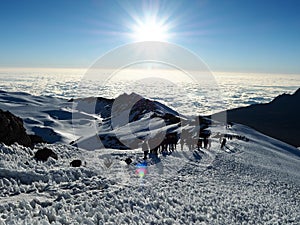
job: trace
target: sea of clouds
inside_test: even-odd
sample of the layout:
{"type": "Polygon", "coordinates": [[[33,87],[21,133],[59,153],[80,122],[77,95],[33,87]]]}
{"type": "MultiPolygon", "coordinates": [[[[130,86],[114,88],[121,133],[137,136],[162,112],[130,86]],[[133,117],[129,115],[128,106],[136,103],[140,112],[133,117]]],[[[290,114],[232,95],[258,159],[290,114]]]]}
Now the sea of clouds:
{"type": "Polygon", "coordinates": [[[179,112],[185,114],[197,114],[207,115],[221,110],[235,108],[260,103],[267,103],[277,96],[284,93],[292,93],[300,87],[300,75],[276,74],[256,74],[224,73],[213,73],[208,76],[213,76],[214,83],[206,82],[205,78],[197,81],[190,79],[172,80],[172,76],[162,74],[153,78],[149,77],[134,80],[118,78],[116,79],[108,79],[107,82],[91,80],[85,78],[86,70],[80,69],[2,69],[0,72],[0,90],[9,91],[26,92],[35,95],[41,95],[52,96],[69,99],[78,97],[99,96],[109,98],[114,98],[125,92],[128,93],[135,92],[139,94],[159,101],[173,108],[179,112]]]}

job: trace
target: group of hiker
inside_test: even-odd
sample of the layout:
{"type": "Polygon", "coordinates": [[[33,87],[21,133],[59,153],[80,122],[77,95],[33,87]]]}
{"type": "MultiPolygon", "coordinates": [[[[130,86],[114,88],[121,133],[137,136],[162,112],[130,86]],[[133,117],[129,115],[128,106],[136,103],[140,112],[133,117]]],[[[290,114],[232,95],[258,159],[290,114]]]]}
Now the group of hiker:
{"type": "MultiPolygon", "coordinates": [[[[199,135],[196,135],[187,130],[182,130],[180,135],[176,132],[171,133],[167,133],[166,135],[159,134],[155,137],[151,138],[147,138],[147,140],[144,140],[142,144],[142,149],[144,153],[144,159],[147,159],[148,154],[158,156],[158,154],[170,153],[177,149],[178,140],[183,151],[185,144],[189,150],[193,150],[196,146],[198,150],[203,149],[210,149],[212,141],[211,134],[210,130],[204,129],[199,131],[199,135]]],[[[249,141],[249,139],[244,136],[233,134],[227,133],[223,134],[219,133],[214,134],[213,138],[219,138],[220,148],[223,149],[226,147],[227,140],[231,140],[234,138],[245,141],[249,141]]]]}
{"type": "Polygon", "coordinates": [[[151,155],[158,156],[159,152],[161,154],[171,153],[176,149],[179,139],[181,148],[182,151],[185,144],[187,146],[189,150],[193,150],[196,146],[199,151],[201,147],[202,148],[208,149],[212,147],[211,146],[210,132],[208,133],[202,133],[200,132],[199,136],[196,137],[190,134],[187,131],[183,130],[180,137],[175,131],[174,133],[169,133],[165,135],[163,140],[159,139],[161,138],[160,134],[155,137],[151,138],[147,138],[142,144],[142,149],[144,153],[144,159],[148,159],[147,158],[149,154],[151,155]]]}
{"type": "Polygon", "coordinates": [[[176,148],[179,139],[177,133],[170,133],[165,135],[163,140],[159,139],[162,137],[159,135],[157,136],[144,141],[142,144],[142,149],[144,153],[144,159],[146,159],[149,153],[156,156],[160,153],[168,153],[172,152],[177,149],[176,148]]]}
{"type": "Polygon", "coordinates": [[[246,137],[241,135],[229,134],[224,134],[224,136],[223,134],[224,138],[226,138],[230,140],[234,139],[235,138],[239,140],[248,141],[250,140],[246,137]]]}

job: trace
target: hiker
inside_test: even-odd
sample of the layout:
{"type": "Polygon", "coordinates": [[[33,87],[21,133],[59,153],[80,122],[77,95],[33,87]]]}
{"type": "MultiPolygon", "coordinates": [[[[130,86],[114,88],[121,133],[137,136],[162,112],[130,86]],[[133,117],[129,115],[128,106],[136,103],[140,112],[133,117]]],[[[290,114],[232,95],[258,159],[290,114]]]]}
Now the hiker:
{"type": "Polygon", "coordinates": [[[203,142],[202,138],[199,138],[198,140],[197,147],[199,151],[200,149],[201,147],[202,149],[202,140],[203,142]]]}
{"type": "Polygon", "coordinates": [[[220,135],[219,139],[219,143],[222,143],[222,141],[224,137],[223,135],[220,135]]]}
{"type": "Polygon", "coordinates": [[[184,143],[183,137],[180,138],[181,151],[183,151],[184,143]]]}
{"type": "Polygon", "coordinates": [[[212,140],[209,138],[208,141],[208,149],[212,148],[211,147],[212,140]]]}
{"type": "Polygon", "coordinates": [[[160,150],[161,148],[160,152],[161,154],[166,153],[167,153],[168,146],[167,141],[167,137],[165,136],[163,141],[161,143],[160,150]]]}
{"type": "Polygon", "coordinates": [[[174,151],[173,138],[173,134],[167,134],[166,138],[167,136],[167,143],[169,151],[169,152],[173,152],[174,151]]]}
{"type": "Polygon", "coordinates": [[[144,153],[144,158],[142,159],[146,160],[147,158],[147,156],[149,152],[148,143],[147,145],[146,139],[142,144],[142,150],[144,153]]]}
{"type": "Polygon", "coordinates": [[[204,148],[207,149],[208,147],[208,138],[206,136],[204,139],[204,148]]]}
{"type": "Polygon", "coordinates": [[[223,149],[226,144],[226,138],[223,138],[221,145],[221,149],[223,149]]]}
{"type": "Polygon", "coordinates": [[[186,141],[186,143],[190,151],[192,150],[194,146],[193,145],[194,140],[193,139],[192,137],[188,137],[186,141]]]}
{"type": "Polygon", "coordinates": [[[176,150],[178,139],[177,135],[178,134],[174,133],[170,136],[170,142],[172,151],[176,150]]]}
{"type": "Polygon", "coordinates": [[[159,146],[160,146],[159,142],[160,140],[158,136],[156,136],[154,137],[150,139],[149,139],[148,143],[150,150],[150,156],[158,156],[159,146]]]}
{"type": "Polygon", "coordinates": [[[165,136],[161,144],[162,149],[162,153],[167,153],[168,151],[168,141],[167,136],[165,136]]]}

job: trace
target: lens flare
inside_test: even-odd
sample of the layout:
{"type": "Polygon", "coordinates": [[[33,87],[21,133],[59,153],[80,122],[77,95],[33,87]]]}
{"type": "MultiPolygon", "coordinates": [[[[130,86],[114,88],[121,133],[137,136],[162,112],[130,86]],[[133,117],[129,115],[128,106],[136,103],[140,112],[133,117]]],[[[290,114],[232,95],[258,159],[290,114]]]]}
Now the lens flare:
{"type": "Polygon", "coordinates": [[[141,162],[143,163],[138,163],[136,166],[136,174],[139,175],[140,178],[143,178],[147,173],[147,162],[141,162]]]}

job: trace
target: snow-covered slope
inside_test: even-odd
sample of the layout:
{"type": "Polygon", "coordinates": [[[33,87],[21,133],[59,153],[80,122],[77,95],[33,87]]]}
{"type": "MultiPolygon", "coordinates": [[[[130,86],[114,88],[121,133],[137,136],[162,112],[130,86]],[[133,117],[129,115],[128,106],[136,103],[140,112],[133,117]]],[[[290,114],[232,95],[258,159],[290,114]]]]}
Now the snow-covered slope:
{"type": "MultiPolygon", "coordinates": [[[[3,110],[8,110],[14,114],[22,118],[24,122],[24,125],[28,133],[32,134],[36,134],[40,136],[45,140],[51,143],[56,142],[60,142],[67,143],[77,138],[73,135],[72,128],[72,115],[71,111],[72,107],[72,104],[67,102],[66,100],[52,97],[40,96],[34,96],[26,93],[20,92],[8,92],[0,91],[0,108],[3,110]]],[[[91,119],[87,115],[89,122],[91,119]]]]}
{"type": "Polygon", "coordinates": [[[72,100],[73,104],[73,110],[83,113],[95,114],[95,113],[101,116],[101,124],[93,129],[91,133],[79,130],[79,134],[84,134],[77,140],[73,143],[81,148],[92,150],[103,148],[113,148],[122,149],[135,148],[139,147],[141,140],[158,132],[168,132],[178,128],[179,126],[180,120],[186,120],[186,118],[170,108],[156,101],[146,99],[139,95],[134,93],[128,94],[119,95],[116,99],[90,98],[78,99],[72,100]]]}
{"type": "Polygon", "coordinates": [[[185,117],[159,102],[146,99],[134,93],[129,95],[124,94],[114,99],[107,99],[99,97],[92,97],[88,98],[67,100],[58,98],[42,96],[33,96],[29,94],[21,92],[8,92],[0,91],[0,108],[3,110],[8,110],[23,119],[25,128],[29,134],[35,134],[40,136],[49,143],[71,143],[79,145],[82,148],[93,150],[109,146],[124,149],[128,148],[116,140],[116,135],[121,139],[128,139],[128,127],[133,131],[134,135],[142,138],[149,133],[149,128],[146,133],[145,127],[151,122],[153,126],[157,126],[170,125],[178,123],[180,119],[185,119],[185,117]],[[164,124],[160,125],[163,121],[164,124]]]}
{"type": "MultiPolygon", "coordinates": [[[[181,151],[179,144],[174,152],[142,161],[143,153],[139,145],[133,150],[127,150],[111,136],[116,135],[121,141],[130,142],[136,137],[142,138],[146,136],[180,130],[179,121],[187,122],[186,118],[157,102],[141,98],[135,94],[120,96],[120,104],[113,105],[116,100],[97,98],[79,99],[68,102],[63,99],[31,96],[24,93],[14,93],[0,92],[0,108],[7,110],[23,118],[27,130],[42,135],[56,144],[40,144],[31,149],[16,144],[11,146],[0,145],[0,224],[300,224],[300,209],[300,150],[289,145],[264,135],[248,127],[236,124],[227,129],[221,123],[210,127],[212,144],[211,149],[190,149],[184,145],[181,151]],[[44,163],[35,161],[33,156],[36,151],[45,147],[52,149],[58,156],[58,160],[50,159],[44,163]],[[228,140],[225,149],[220,149],[219,134],[229,134],[234,137],[247,137],[228,140]],[[76,168],[69,166],[74,158],[83,161],[83,166],[76,168]],[[76,143],[78,148],[67,144],[70,140],[76,143]],[[124,161],[129,158],[133,161],[129,166],[124,161]],[[95,151],[88,151],[88,146],[95,151]]],[[[184,128],[192,130],[192,125],[187,123],[184,128]]]]}
{"type": "Polygon", "coordinates": [[[142,155],[142,149],[118,151],[111,149],[88,151],[61,144],[46,145],[57,153],[59,157],[57,161],[52,159],[44,163],[33,161],[33,152],[45,145],[39,145],[33,150],[17,145],[9,146],[0,145],[0,186],[1,190],[0,203],[0,224],[184,224],[299,224],[300,220],[299,208],[300,204],[300,157],[295,154],[299,150],[276,140],[272,139],[244,126],[236,125],[227,131],[223,126],[214,127],[213,133],[225,132],[237,135],[244,135],[249,138],[249,142],[235,139],[228,141],[227,152],[220,149],[218,138],[213,138],[211,150],[204,149],[189,151],[185,146],[183,151],[177,150],[169,155],[161,156],[157,159],[148,159],[145,168],[147,173],[143,176],[139,173],[142,155]],[[86,163],[84,167],[76,168],[70,167],[69,163],[74,159],[80,159],[86,163]],[[124,160],[129,157],[134,161],[128,166],[124,160]]]}

